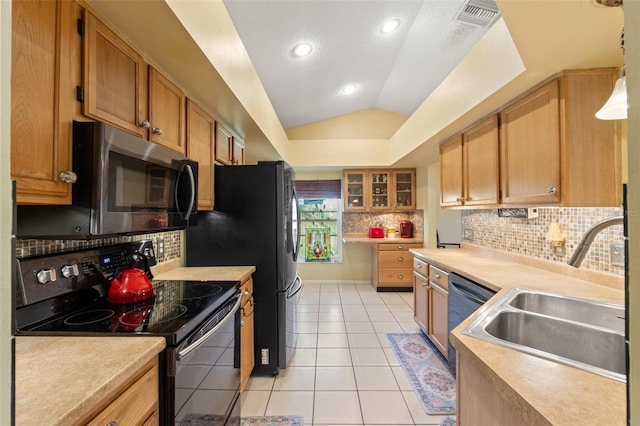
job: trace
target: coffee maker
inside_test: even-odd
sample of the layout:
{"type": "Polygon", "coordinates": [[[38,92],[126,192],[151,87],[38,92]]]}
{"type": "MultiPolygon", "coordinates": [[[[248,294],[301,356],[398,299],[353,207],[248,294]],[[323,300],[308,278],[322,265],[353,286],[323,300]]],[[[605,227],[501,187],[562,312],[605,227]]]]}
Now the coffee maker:
{"type": "Polygon", "coordinates": [[[403,238],[412,238],[413,236],[413,225],[411,221],[407,220],[401,220],[399,223],[400,237],[403,238]]]}

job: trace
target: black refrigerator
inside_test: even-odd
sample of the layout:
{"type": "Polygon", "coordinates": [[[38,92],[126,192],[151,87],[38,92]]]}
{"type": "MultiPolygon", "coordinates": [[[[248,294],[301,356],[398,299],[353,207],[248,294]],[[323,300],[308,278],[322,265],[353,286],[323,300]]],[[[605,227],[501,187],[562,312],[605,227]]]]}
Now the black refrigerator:
{"type": "Polygon", "coordinates": [[[253,276],[254,282],[255,367],[253,375],[278,375],[278,370],[287,366],[296,344],[296,310],[303,283],[297,275],[296,262],[299,248],[297,199],[295,191],[295,174],[293,169],[283,161],[267,161],[254,165],[232,166],[214,166],[215,211],[198,213],[197,224],[186,229],[186,266],[231,266],[254,265],[256,270],[253,276]]]}

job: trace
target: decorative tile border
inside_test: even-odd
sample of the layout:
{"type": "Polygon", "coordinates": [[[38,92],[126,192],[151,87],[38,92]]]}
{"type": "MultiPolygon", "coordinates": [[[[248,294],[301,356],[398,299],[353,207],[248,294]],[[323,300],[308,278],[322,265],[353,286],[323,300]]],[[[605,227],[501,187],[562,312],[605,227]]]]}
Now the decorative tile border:
{"type": "MultiPolygon", "coordinates": [[[[584,233],[594,224],[608,217],[623,215],[623,208],[538,208],[538,219],[503,218],[498,217],[497,210],[466,210],[462,212],[462,230],[469,229],[473,231],[473,238],[467,241],[478,245],[547,260],[563,263],[567,262],[584,233]],[[555,256],[552,252],[549,243],[545,239],[549,224],[554,222],[559,223],[565,237],[566,254],[562,257],[555,256]]],[[[596,236],[587,255],[582,263],[581,268],[624,276],[624,267],[610,264],[609,259],[610,244],[623,242],[623,225],[617,225],[605,229],[596,236]]]]}
{"type": "Polygon", "coordinates": [[[132,236],[123,236],[91,240],[52,240],[18,239],[16,242],[16,257],[20,258],[30,256],[45,254],[51,254],[66,251],[111,245],[121,243],[148,239],[152,240],[156,254],[157,262],[159,263],[175,259],[180,259],[181,255],[181,243],[183,231],[170,231],[158,233],[144,234],[132,236]],[[160,257],[158,247],[161,240],[164,245],[164,253],[160,257]]]}

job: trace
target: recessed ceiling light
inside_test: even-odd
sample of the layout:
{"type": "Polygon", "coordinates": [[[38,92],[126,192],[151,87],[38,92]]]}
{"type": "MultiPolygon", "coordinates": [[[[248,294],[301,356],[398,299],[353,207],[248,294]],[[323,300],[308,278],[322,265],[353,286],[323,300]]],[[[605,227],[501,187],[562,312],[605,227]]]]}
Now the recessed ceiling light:
{"type": "Polygon", "coordinates": [[[307,56],[312,52],[313,48],[312,44],[305,42],[303,42],[296,45],[293,50],[293,55],[297,57],[303,57],[307,56]]]}
{"type": "Polygon", "coordinates": [[[358,85],[353,83],[350,83],[346,85],[341,89],[342,94],[349,95],[353,94],[358,88],[358,85]]]}
{"type": "Polygon", "coordinates": [[[382,33],[389,33],[395,31],[400,25],[400,20],[396,18],[387,21],[381,26],[380,31],[382,33]]]}

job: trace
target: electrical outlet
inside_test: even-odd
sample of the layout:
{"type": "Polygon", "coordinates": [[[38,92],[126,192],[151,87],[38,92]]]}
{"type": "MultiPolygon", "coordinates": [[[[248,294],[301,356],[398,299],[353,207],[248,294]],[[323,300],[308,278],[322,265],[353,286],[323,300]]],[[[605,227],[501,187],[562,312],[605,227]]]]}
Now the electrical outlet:
{"type": "Polygon", "coordinates": [[[163,259],[164,257],[165,252],[164,239],[162,238],[157,238],[156,242],[157,250],[157,255],[158,259],[163,259]]]}
{"type": "Polygon", "coordinates": [[[624,242],[617,242],[610,244],[610,264],[617,266],[624,266],[625,261],[624,254],[624,242]]]}
{"type": "Polygon", "coordinates": [[[269,349],[264,348],[262,349],[261,350],[261,364],[265,365],[268,364],[269,364],[269,349]]]}
{"type": "Polygon", "coordinates": [[[466,240],[473,240],[473,230],[469,229],[464,229],[463,232],[463,239],[466,240]]]}

